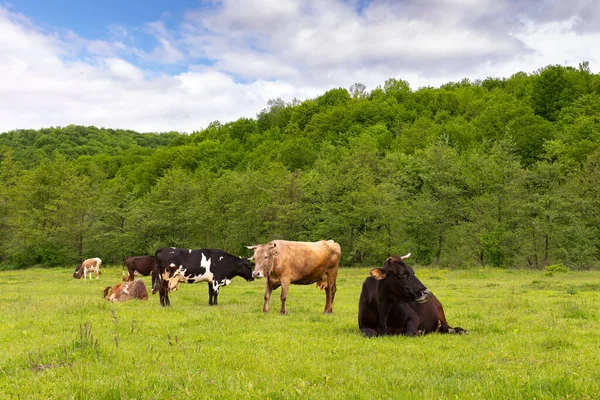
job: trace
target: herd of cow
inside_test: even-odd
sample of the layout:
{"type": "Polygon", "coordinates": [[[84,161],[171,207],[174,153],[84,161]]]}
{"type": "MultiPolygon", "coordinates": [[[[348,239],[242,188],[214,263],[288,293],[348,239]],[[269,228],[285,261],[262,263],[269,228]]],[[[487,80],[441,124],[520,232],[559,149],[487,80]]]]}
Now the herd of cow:
{"type": "MultiPolygon", "coordinates": [[[[193,250],[177,248],[159,248],[153,256],[134,256],[125,258],[123,268],[123,282],[104,289],[104,299],[117,302],[133,299],[148,300],[148,291],[143,281],[134,277],[138,274],[152,277],[152,294],[159,292],[161,306],[170,306],[169,293],[177,289],[179,283],[208,282],[209,305],[216,305],[220,287],[228,285],[234,277],[238,276],[250,281],[265,277],[264,312],[269,312],[269,300],[273,290],[281,287],[281,314],[287,314],[286,301],[290,284],[314,284],[326,293],[325,313],[331,313],[336,290],[336,283],[341,253],[340,245],[332,240],[315,242],[302,242],[275,240],[268,243],[247,247],[255,252],[251,258],[241,258],[216,249],[193,250]]],[[[405,256],[391,256],[385,262],[383,268],[374,268],[363,284],[359,302],[358,319],[359,328],[366,337],[385,335],[413,335],[437,332],[462,334],[468,332],[460,327],[449,327],[441,303],[422,283],[415,275],[414,270],[403,261],[409,257],[410,253],[405,256]]],[[[76,268],[73,277],[86,279],[94,273],[98,280],[102,262],[99,257],[86,260],[76,268]]]]}

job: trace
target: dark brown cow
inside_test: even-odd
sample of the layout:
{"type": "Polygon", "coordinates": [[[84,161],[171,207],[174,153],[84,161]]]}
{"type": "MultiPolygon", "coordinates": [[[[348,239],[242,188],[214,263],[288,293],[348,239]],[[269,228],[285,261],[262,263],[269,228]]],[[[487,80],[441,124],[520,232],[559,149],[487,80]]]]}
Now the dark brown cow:
{"type": "Polygon", "coordinates": [[[124,258],[123,263],[123,268],[122,277],[123,281],[135,281],[135,273],[145,276],[149,276],[153,271],[155,267],[155,256],[130,256],[124,258]],[[125,274],[125,267],[128,271],[128,274],[125,274]]]}
{"type": "Polygon", "coordinates": [[[425,334],[434,332],[447,333],[468,333],[464,329],[457,327],[453,328],[448,325],[441,303],[416,277],[412,268],[403,261],[409,255],[402,257],[394,256],[387,259],[383,269],[377,268],[371,271],[371,276],[366,279],[363,285],[359,303],[359,311],[358,318],[359,328],[367,337],[398,334],[407,335],[425,334]]]}
{"type": "Polygon", "coordinates": [[[263,312],[269,312],[269,301],[272,291],[282,286],[281,299],[282,305],[280,314],[287,315],[286,301],[290,284],[300,284],[304,285],[315,283],[321,290],[325,289],[326,295],[326,301],[324,313],[331,313],[334,298],[336,291],[336,281],[341,253],[340,245],[332,240],[315,242],[299,242],[280,240],[275,240],[268,243],[254,246],[246,246],[250,249],[254,249],[254,254],[252,258],[256,264],[253,274],[254,278],[266,277],[263,312]]]}
{"type": "Polygon", "coordinates": [[[106,300],[114,302],[120,302],[133,299],[146,300],[148,299],[148,292],[144,283],[140,278],[132,282],[126,282],[118,284],[112,287],[108,286],[104,290],[103,296],[106,300]]]}
{"type": "Polygon", "coordinates": [[[101,258],[92,258],[84,260],[79,266],[77,266],[73,275],[73,278],[80,279],[83,275],[86,280],[89,273],[90,280],[92,278],[92,272],[96,274],[96,279],[98,279],[101,273],[100,270],[102,262],[101,258]]]}

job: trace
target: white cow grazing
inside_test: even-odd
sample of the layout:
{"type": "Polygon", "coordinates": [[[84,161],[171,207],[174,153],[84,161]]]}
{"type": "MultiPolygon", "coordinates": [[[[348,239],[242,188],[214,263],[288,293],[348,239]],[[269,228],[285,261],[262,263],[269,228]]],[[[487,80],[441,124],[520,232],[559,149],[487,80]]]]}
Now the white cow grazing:
{"type": "Polygon", "coordinates": [[[80,265],[76,267],[73,277],[79,279],[83,276],[86,280],[89,273],[90,279],[92,279],[92,273],[96,273],[96,279],[99,279],[100,269],[102,262],[101,258],[91,258],[83,261],[80,265]]]}

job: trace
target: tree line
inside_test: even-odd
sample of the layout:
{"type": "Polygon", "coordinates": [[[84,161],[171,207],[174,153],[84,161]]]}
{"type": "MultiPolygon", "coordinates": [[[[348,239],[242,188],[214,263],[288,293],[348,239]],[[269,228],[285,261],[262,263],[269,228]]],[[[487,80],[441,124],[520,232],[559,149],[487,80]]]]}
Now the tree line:
{"type": "Polygon", "coordinates": [[[225,123],[217,122],[190,134],[171,132],[161,134],[78,126],[12,131],[0,134],[0,264],[5,268],[73,265],[87,256],[101,257],[105,262],[119,263],[125,255],[152,254],[157,247],[219,248],[238,255],[247,255],[245,245],[263,243],[276,238],[307,241],[334,239],[342,246],[342,266],[379,265],[391,254],[413,252],[413,262],[450,268],[481,266],[542,268],[558,262],[575,269],[599,267],[600,250],[600,78],[585,61],[577,67],[551,65],[529,74],[520,71],[509,78],[451,82],[438,88],[426,87],[414,90],[404,80],[390,79],[370,92],[361,84],[333,89],[316,98],[290,102],[274,99],[255,117],[225,123]]]}

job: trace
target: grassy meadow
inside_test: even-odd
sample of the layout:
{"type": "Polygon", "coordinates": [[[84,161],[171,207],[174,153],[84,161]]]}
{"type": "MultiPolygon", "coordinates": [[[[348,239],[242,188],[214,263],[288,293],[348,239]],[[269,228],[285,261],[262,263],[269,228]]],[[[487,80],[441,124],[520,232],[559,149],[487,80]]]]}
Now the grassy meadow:
{"type": "Polygon", "coordinates": [[[280,289],[273,293],[269,315],[262,312],[264,280],[248,283],[238,277],[220,292],[219,306],[209,307],[206,284],[180,285],[180,290],[171,294],[171,308],[160,308],[158,294],[145,301],[133,301],[117,304],[107,302],[100,296],[104,287],[120,281],[121,267],[105,266],[100,280],[73,280],[72,269],[35,269],[0,272],[0,398],[41,399],[192,399],[204,398],[311,399],[360,399],[383,398],[406,399],[492,399],[599,398],[600,389],[600,271],[546,274],[542,271],[482,269],[450,271],[415,267],[418,276],[443,303],[449,323],[469,330],[469,335],[460,336],[436,334],[418,337],[388,337],[365,339],[357,328],[357,309],[360,289],[369,269],[340,269],[333,315],[321,315],[326,295],[313,286],[292,286],[288,298],[288,316],[278,316],[280,289]]]}

